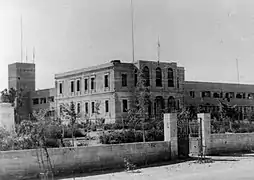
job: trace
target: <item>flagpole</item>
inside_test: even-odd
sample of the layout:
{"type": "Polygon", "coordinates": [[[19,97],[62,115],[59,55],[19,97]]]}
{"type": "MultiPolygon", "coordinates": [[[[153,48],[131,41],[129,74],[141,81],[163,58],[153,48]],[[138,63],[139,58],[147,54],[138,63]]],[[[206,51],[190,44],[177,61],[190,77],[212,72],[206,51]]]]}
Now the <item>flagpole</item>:
{"type": "Polygon", "coordinates": [[[157,47],[157,54],[158,58],[157,56],[158,60],[157,58],[159,64],[160,58],[160,40],[158,35],[158,41],[157,44],[158,42],[157,47]]]}
{"type": "Polygon", "coordinates": [[[134,39],[134,26],[133,13],[134,13],[133,8],[133,4],[132,0],[130,0],[131,2],[131,28],[132,32],[131,30],[132,40],[132,60],[134,64],[135,58],[135,53],[134,42],[135,44],[134,39]]]}
{"type": "Polygon", "coordinates": [[[21,49],[21,64],[23,61],[23,31],[22,20],[22,16],[21,14],[20,25],[20,31],[21,35],[20,33],[21,39],[21,43],[20,41],[21,45],[20,43],[21,49]]]}

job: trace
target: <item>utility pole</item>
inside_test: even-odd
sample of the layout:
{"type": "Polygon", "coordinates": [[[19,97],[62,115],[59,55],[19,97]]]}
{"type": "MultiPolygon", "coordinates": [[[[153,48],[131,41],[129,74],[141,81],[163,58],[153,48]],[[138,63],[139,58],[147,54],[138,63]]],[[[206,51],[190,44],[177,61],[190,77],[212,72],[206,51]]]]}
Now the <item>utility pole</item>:
{"type": "Polygon", "coordinates": [[[21,45],[20,43],[21,49],[21,64],[23,61],[23,27],[22,20],[22,16],[21,14],[20,25],[20,29],[21,43],[20,41],[21,45]]]}
{"type": "Polygon", "coordinates": [[[130,1],[131,5],[131,29],[132,43],[132,61],[134,64],[135,58],[135,50],[134,43],[135,45],[134,36],[134,19],[133,21],[134,17],[133,12],[134,14],[133,7],[133,2],[134,1],[130,0],[131,2],[130,1]]]}
{"type": "Polygon", "coordinates": [[[236,57],[236,62],[237,72],[237,76],[238,84],[240,84],[239,70],[238,59],[236,57]]]}

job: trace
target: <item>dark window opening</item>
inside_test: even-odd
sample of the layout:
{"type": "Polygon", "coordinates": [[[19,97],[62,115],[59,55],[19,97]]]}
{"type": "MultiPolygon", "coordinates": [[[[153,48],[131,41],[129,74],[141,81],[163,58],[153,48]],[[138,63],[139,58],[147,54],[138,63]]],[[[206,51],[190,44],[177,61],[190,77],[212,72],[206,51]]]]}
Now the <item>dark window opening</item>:
{"type": "Polygon", "coordinates": [[[106,75],[104,77],[104,84],[105,88],[109,87],[109,81],[108,77],[110,76],[106,75]]]}
{"type": "Polygon", "coordinates": [[[95,89],[95,78],[93,76],[91,79],[91,88],[92,90],[95,89]]]}
{"type": "Polygon", "coordinates": [[[74,81],[71,81],[71,92],[74,92],[74,81]]]}
{"type": "Polygon", "coordinates": [[[174,77],[173,70],[174,69],[170,68],[168,70],[168,87],[174,87],[174,77]]]}
{"type": "Polygon", "coordinates": [[[43,104],[47,103],[46,98],[40,98],[40,104],[43,104]]]}
{"type": "Polygon", "coordinates": [[[134,75],[134,85],[136,86],[137,85],[138,77],[138,73],[136,69],[135,68],[134,75]]]}
{"type": "Polygon", "coordinates": [[[95,104],[96,103],[92,102],[92,113],[95,113],[95,104]]]}
{"type": "Polygon", "coordinates": [[[207,97],[211,97],[211,92],[209,91],[202,91],[201,93],[201,97],[204,97],[202,98],[207,97]]]}
{"type": "Polygon", "coordinates": [[[161,68],[157,67],[156,70],[156,86],[158,87],[162,87],[162,75],[161,68]]]}
{"type": "Polygon", "coordinates": [[[149,69],[146,65],[143,69],[143,78],[145,82],[144,81],[144,86],[147,86],[145,87],[150,86],[150,76],[149,69]]]}
{"type": "Polygon", "coordinates": [[[54,102],[54,96],[50,96],[49,98],[48,96],[48,102],[54,102]]]}
{"type": "Polygon", "coordinates": [[[89,112],[88,106],[88,102],[86,102],[85,105],[85,113],[88,114],[89,112]]]}
{"type": "Polygon", "coordinates": [[[32,98],[33,104],[34,105],[40,104],[39,103],[39,99],[37,98],[33,99],[32,98]]]}
{"type": "Polygon", "coordinates": [[[77,80],[77,90],[79,93],[80,89],[80,80],[77,80]]]}
{"type": "Polygon", "coordinates": [[[190,96],[193,98],[195,98],[195,91],[190,91],[190,96]]]}
{"type": "Polygon", "coordinates": [[[62,94],[63,92],[63,90],[62,83],[59,83],[59,94],[62,94]]]}
{"type": "Polygon", "coordinates": [[[79,102],[77,105],[77,112],[79,115],[81,107],[79,106],[81,106],[79,102]]]}
{"type": "Polygon", "coordinates": [[[125,87],[127,86],[127,74],[122,74],[122,86],[125,87]]]}
{"type": "Polygon", "coordinates": [[[84,88],[86,92],[88,89],[88,79],[85,79],[84,82],[84,88]]]}
{"type": "Polygon", "coordinates": [[[105,111],[106,113],[109,112],[109,101],[107,99],[105,102],[105,111]]]}
{"type": "Polygon", "coordinates": [[[216,92],[214,92],[213,95],[214,98],[220,98],[220,94],[216,92]]]}
{"type": "Polygon", "coordinates": [[[128,104],[127,105],[127,100],[122,100],[122,106],[123,110],[122,108],[123,112],[127,112],[128,104]]]}

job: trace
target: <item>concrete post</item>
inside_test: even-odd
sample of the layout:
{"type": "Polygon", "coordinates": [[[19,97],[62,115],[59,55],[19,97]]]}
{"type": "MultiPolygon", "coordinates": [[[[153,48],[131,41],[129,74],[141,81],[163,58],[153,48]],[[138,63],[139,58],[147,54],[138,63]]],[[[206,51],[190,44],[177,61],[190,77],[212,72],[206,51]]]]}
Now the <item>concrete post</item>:
{"type": "Polygon", "coordinates": [[[201,122],[200,120],[202,130],[201,135],[202,140],[203,152],[204,155],[208,155],[209,154],[210,142],[211,126],[211,120],[210,113],[199,113],[198,115],[198,119],[201,120],[201,122]]]}
{"type": "Polygon", "coordinates": [[[177,134],[177,114],[175,113],[166,113],[168,114],[164,114],[164,141],[170,141],[171,147],[171,159],[176,159],[178,156],[178,151],[177,134]]]}

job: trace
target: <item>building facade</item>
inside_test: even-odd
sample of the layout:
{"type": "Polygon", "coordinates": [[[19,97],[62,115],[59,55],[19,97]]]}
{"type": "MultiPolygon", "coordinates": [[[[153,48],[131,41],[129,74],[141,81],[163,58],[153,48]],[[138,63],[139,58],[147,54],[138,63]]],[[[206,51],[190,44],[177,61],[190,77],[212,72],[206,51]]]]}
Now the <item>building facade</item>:
{"type": "Polygon", "coordinates": [[[24,95],[24,105],[20,108],[18,113],[22,116],[22,119],[27,119],[32,112],[41,109],[49,109],[49,116],[61,116],[61,105],[70,104],[72,101],[75,105],[76,111],[80,114],[82,119],[88,118],[92,120],[99,118],[104,118],[106,123],[121,122],[127,115],[127,109],[131,108],[133,104],[133,91],[138,80],[137,72],[142,70],[145,80],[145,84],[149,87],[151,94],[151,103],[149,107],[149,114],[154,115],[163,112],[170,112],[190,106],[202,107],[207,112],[219,111],[219,100],[226,101],[232,105],[237,105],[237,109],[243,114],[238,119],[245,119],[249,111],[254,111],[254,85],[203,82],[185,81],[185,75],[184,68],[178,66],[173,62],[166,62],[148,61],[140,60],[133,63],[125,63],[118,60],[114,60],[108,63],[100,65],[62,73],[55,75],[55,87],[50,89],[35,90],[35,65],[28,63],[17,63],[9,65],[9,88],[23,89],[24,95]]]}
{"type": "Polygon", "coordinates": [[[60,115],[60,106],[63,104],[69,104],[73,101],[76,106],[76,111],[82,115],[91,119],[100,118],[100,117],[105,119],[107,123],[120,121],[127,116],[127,110],[132,106],[133,96],[133,90],[138,77],[136,72],[140,69],[146,76],[148,84],[152,95],[151,114],[154,114],[159,111],[158,108],[165,108],[175,106],[174,108],[180,108],[183,104],[183,94],[184,72],[184,68],[178,67],[176,63],[169,63],[149,61],[138,61],[134,63],[122,63],[119,59],[108,63],[97,66],[63,73],[55,75],[56,85],[56,106],[58,111],[58,115],[60,115]]]}
{"type": "Polygon", "coordinates": [[[240,112],[239,119],[240,120],[247,118],[249,112],[254,112],[254,85],[241,84],[223,83],[200,82],[186,81],[184,87],[184,94],[185,106],[198,106],[202,108],[206,112],[211,112],[219,110],[219,100],[224,101],[233,106],[236,105],[237,110],[240,112]]]}

